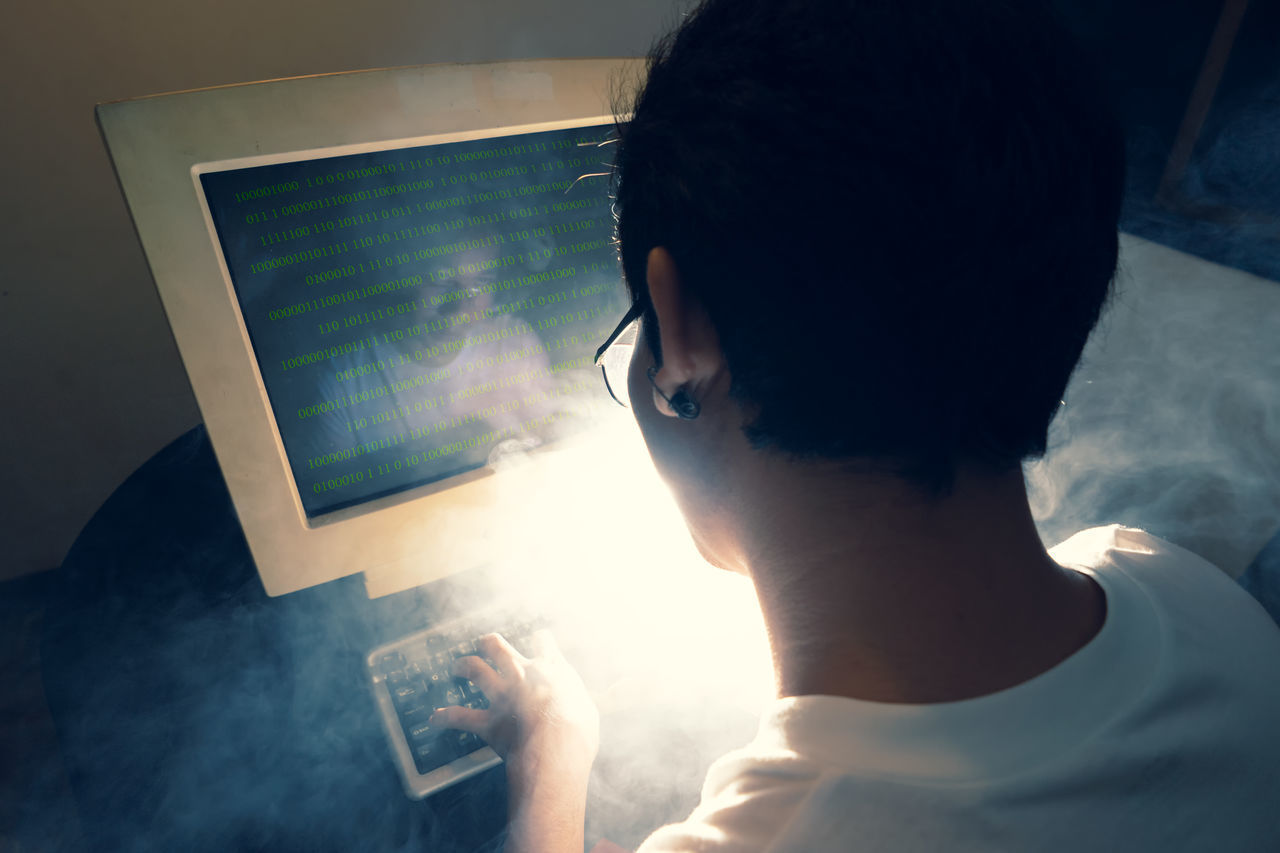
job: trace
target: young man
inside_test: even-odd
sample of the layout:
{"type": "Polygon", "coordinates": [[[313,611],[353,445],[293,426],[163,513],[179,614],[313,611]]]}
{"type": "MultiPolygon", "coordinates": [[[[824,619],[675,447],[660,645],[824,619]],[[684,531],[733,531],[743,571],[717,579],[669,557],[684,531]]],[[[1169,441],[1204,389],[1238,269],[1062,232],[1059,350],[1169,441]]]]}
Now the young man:
{"type": "MultiPolygon", "coordinates": [[[[1020,463],[1044,454],[1048,427],[1115,275],[1123,141],[1087,72],[1042,6],[1004,0],[708,0],[659,48],[621,136],[617,162],[618,239],[642,332],[625,382],[641,432],[707,560],[752,578],[769,632],[779,698],[764,716],[756,742],[715,762],[688,821],[656,830],[640,851],[1280,850],[1280,811],[1268,804],[1280,788],[1280,631],[1250,597],[1204,560],[1140,531],[1116,526],[1085,531],[1046,553],[1031,517],[1020,463]]],[[[498,671],[471,657],[457,663],[492,699],[490,711],[441,710],[436,722],[477,732],[506,756],[513,811],[507,851],[581,851],[586,780],[598,739],[598,719],[581,683],[554,649],[527,660],[495,636],[485,640],[498,671]]]]}

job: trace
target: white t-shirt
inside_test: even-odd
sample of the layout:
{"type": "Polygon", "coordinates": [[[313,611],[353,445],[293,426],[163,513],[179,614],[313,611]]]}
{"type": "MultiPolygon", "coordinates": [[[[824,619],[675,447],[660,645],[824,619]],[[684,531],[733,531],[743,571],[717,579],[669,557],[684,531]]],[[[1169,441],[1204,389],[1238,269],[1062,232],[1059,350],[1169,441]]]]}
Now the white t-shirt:
{"type": "Polygon", "coordinates": [[[1280,851],[1280,629],[1248,594],[1205,559],[1139,530],[1114,525],[1081,531],[1049,552],[1057,562],[1094,576],[1107,596],[1107,615],[1102,629],[1087,645],[1046,673],[1014,687],[975,699],[927,705],[888,704],[817,695],[783,698],[769,705],[753,743],[719,758],[707,773],[699,805],[686,821],[658,829],[636,852],[797,853],[816,851],[899,853],[1146,851],[1280,851]]]}

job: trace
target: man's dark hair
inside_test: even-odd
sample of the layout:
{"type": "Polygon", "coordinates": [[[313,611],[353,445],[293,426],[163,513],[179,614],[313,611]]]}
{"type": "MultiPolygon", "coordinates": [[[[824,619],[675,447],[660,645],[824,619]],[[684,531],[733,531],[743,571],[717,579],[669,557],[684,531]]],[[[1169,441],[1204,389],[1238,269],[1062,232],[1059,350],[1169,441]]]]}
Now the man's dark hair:
{"type": "MultiPolygon", "coordinates": [[[[1123,137],[1095,75],[1046,6],[1017,0],[708,0],[653,49],[644,85],[633,101],[621,105],[615,186],[621,260],[634,299],[647,299],[646,258],[654,246],[670,250],[687,290],[702,303],[718,332],[732,379],[731,393],[752,416],[745,432],[754,446],[800,456],[859,460],[902,477],[935,500],[952,492],[956,463],[969,460],[1003,472],[1045,453],[1048,426],[1108,294],[1117,262],[1117,227],[1124,172],[1123,137]]],[[[651,308],[644,323],[660,360],[651,308]]]]}

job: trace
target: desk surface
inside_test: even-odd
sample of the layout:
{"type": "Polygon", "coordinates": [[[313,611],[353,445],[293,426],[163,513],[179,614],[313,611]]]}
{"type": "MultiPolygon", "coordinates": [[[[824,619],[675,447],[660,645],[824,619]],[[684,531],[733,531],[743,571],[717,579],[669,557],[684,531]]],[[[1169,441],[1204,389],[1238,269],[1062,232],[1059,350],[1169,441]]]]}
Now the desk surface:
{"type": "Polygon", "coordinates": [[[361,849],[399,849],[394,842],[421,838],[420,849],[477,850],[501,831],[505,798],[502,774],[487,774],[439,802],[412,804],[400,792],[361,672],[363,651],[429,604],[411,596],[372,607],[357,577],[276,600],[264,595],[205,432],[198,427],[163,449],[119,488],[84,530],[62,567],[48,604],[42,658],[46,691],[86,834],[104,850],[361,849]]]}

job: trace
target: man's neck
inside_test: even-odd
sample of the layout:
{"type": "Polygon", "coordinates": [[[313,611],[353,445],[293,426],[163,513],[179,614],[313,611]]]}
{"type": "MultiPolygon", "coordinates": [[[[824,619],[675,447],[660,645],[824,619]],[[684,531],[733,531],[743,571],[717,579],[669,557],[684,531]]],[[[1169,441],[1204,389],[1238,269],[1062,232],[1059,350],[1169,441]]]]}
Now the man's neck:
{"type": "Polygon", "coordinates": [[[963,470],[952,498],[930,507],[913,500],[906,491],[884,482],[851,486],[847,477],[815,478],[811,468],[791,482],[780,468],[767,488],[771,498],[756,516],[742,524],[743,559],[755,585],[769,633],[779,696],[826,694],[880,702],[921,703],[956,701],[1006,689],[1045,672],[1086,644],[1100,629],[1105,613],[1105,598],[1093,580],[1055,564],[1045,551],[1032,520],[1020,471],[997,477],[963,470]]]}

